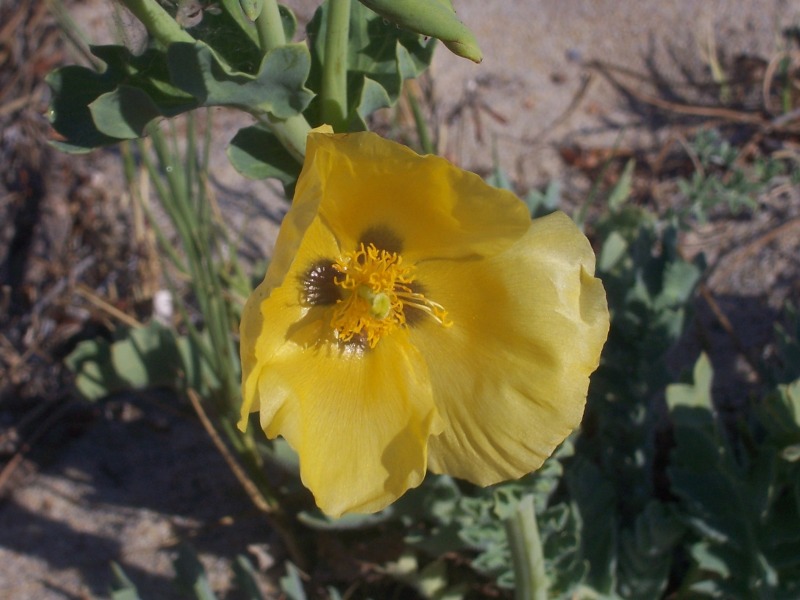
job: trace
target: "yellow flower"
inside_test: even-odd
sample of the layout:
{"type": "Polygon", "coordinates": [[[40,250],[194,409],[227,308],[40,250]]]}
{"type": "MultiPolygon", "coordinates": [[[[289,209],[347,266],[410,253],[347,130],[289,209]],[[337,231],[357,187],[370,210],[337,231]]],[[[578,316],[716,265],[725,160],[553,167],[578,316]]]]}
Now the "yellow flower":
{"type": "Polygon", "coordinates": [[[245,429],[250,412],[260,411],[260,424],[270,439],[282,435],[299,454],[301,477],[323,511],[331,515],[380,510],[423,481],[426,469],[459,477],[484,486],[523,475],[537,468],[581,421],[590,374],[595,370],[609,327],[604,287],[594,276],[594,256],[588,242],[568,217],[559,213],[532,222],[523,203],[511,193],[492,188],[475,175],[456,168],[442,158],[420,155],[371,133],[333,134],[317,130],[309,134],[307,154],[292,206],[283,223],[266,277],[246,303],[241,325],[244,400],[240,428],[245,429]]]}

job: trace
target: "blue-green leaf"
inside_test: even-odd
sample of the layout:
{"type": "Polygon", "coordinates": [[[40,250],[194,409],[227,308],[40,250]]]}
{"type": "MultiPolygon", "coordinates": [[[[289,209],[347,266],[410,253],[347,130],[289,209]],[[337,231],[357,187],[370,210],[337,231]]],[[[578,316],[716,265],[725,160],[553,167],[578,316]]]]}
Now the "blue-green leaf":
{"type": "Polygon", "coordinates": [[[91,52],[106,63],[106,68],[102,73],[84,67],[70,66],[53,71],[46,77],[53,93],[48,115],[55,130],[64,138],[53,143],[61,149],[70,152],[85,152],[97,147],[117,142],[128,137],[136,137],[145,124],[157,116],[173,116],[198,106],[197,101],[170,83],[165,54],[161,50],[151,49],[138,57],[122,46],[93,46],[91,52]],[[122,91],[113,94],[121,85],[122,91]],[[100,121],[99,125],[95,120],[96,116],[100,121]]]}
{"type": "Polygon", "coordinates": [[[238,555],[234,563],[233,567],[238,587],[243,597],[247,600],[264,600],[257,581],[256,571],[251,562],[244,555],[238,555]]]}
{"type": "Polygon", "coordinates": [[[176,575],[176,583],[187,595],[191,594],[197,600],[217,600],[204,569],[195,552],[188,544],[183,543],[179,546],[177,556],[173,561],[173,565],[176,575]]]}
{"type": "Polygon", "coordinates": [[[81,394],[89,400],[98,400],[112,393],[129,389],[141,389],[157,386],[170,386],[176,389],[190,387],[205,395],[220,385],[214,372],[205,355],[190,337],[179,337],[171,330],[154,322],[143,327],[120,330],[116,341],[110,342],[102,339],[82,341],[64,361],[75,375],[75,384],[81,394]]]}
{"type": "Polygon", "coordinates": [[[239,130],[231,142],[227,150],[228,158],[239,173],[252,179],[276,178],[286,186],[290,186],[296,181],[300,171],[300,165],[297,161],[268,129],[262,126],[256,125],[239,130]]]}
{"type": "Polygon", "coordinates": [[[280,578],[280,586],[285,595],[288,600],[308,600],[303,586],[299,571],[293,563],[286,561],[287,574],[280,578]]]}
{"type": "Polygon", "coordinates": [[[111,586],[111,600],[141,600],[137,589],[135,585],[130,579],[118,563],[112,561],[111,565],[114,580],[111,586]]]}
{"type": "Polygon", "coordinates": [[[310,57],[305,44],[290,44],[276,48],[267,53],[255,75],[234,71],[218,58],[210,47],[199,42],[195,44],[180,43],[171,45],[168,50],[168,61],[171,78],[176,86],[193,97],[203,106],[223,105],[234,106],[247,110],[267,112],[279,118],[287,118],[303,111],[314,96],[304,85],[310,69],[310,57]]]}

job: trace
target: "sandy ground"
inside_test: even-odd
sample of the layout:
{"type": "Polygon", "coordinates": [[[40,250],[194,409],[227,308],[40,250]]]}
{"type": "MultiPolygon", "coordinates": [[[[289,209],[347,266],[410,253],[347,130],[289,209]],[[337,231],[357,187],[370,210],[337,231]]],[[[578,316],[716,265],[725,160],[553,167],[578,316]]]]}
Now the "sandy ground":
{"type": "Polygon", "coordinates": [[[653,108],[621,94],[601,72],[602,66],[631,70],[624,82],[661,81],[671,99],[698,99],[700,92],[690,84],[709,80],[709,48],[716,46],[716,55],[728,74],[738,75],[733,65],[737,57],[771,55],[779,48],[778,31],[800,19],[800,4],[786,0],[674,0],[612,1],[562,0],[558,2],[514,0],[492,3],[465,1],[455,3],[460,17],[473,29],[486,57],[477,67],[444,51],[438,53],[433,64],[437,108],[446,120],[460,104],[487,105],[492,111],[480,110],[484,143],[476,143],[476,119],[460,119],[449,129],[444,151],[472,169],[489,169],[492,165],[491,143],[496,142],[501,164],[525,188],[564,176],[558,148],[566,144],[638,146],[656,142],[665,122],[655,117],[653,108]]]}
{"type": "MultiPolygon", "coordinates": [[[[475,32],[486,58],[479,67],[439,49],[431,70],[432,110],[440,152],[466,168],[486,173],[493,165],[492,149],[521,192],[556,178],[566,181],[566,194],[580,195],[588,183],[584,171],[565,158],[564,148],[653,148],[664,142],[669,127],[691,124],[689,117],[669,117],[611,83],[604,68],[627,69],[625,84],[675,102],[694,102],[707,93],[693,82],[709,80],[709,48],[716,44],[716,55],[723,65],[741,65],[741,57],[770,58],[780,47],[780,29],[800,23],[800,4],[787,0],[649,0],[620,2],[608,0],[510,0],[488,3],[481,0],[456,0],[459,15],[475,32]]],[[[262,556],[264,548],[278,564],[284,559],[273,535],[257,517],[206,436],[184,406],[174,406],[174,401],[151,394],[118,398],[94,407],[73,407],[65,416],[52,452],[31,453],[0,506],[0,597],[12,600],[106,597],[111,577],[109,562],[114,559],[139,584],[142,597],[161,598],[178,597],[169,585],[175,543],[186,538],[199,550],[216,590],[230,590],[230,559],[239,553],[262,556]]],[[[702,230],[693,240],[693,251],[711,249],[730,265],[716,268],[725,309],[758,316],[745,342],[757,348],[768,319],[786,297],[800,294],[796,284],[775,261],[776,255],[785,262],[797,255],[798,228],[789,228],[743,257],[735,253],[743,236],[757,241],[780,225],[800,218],[800,199],[795,191],[768,199],[761,220],[743,232],[730,228],[702,230]],[[770,274],[758,267],[766,260],[772,261],[770,274]],[[772,258],[759,253],[769,246],[772,258]]],[[[277,228],[275,221],[285,209],[269,183],[244,181],[225,165],[224,148],[234,118],[220,114],[221,129],[213,173],[222,205],[257,248],[269,249],[277,228]]],[[[315,2],[288,2],[303,20],[310,16],[315,2]]],[[[269,596],[274,572],[265,570],[264,587],[269,596]]]]}

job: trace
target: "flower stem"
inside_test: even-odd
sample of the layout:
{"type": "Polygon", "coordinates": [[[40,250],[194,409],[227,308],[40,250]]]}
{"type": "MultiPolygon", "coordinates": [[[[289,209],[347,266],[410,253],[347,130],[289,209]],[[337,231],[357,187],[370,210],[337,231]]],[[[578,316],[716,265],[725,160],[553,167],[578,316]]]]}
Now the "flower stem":
{"type": "Polygon", "coordinates": [[[302,114],[295,115],[286,119],[278,119],[268,113],[259,113],[255,115],[277,138],[284,147],[299,163],[303,163],[305,154],[306,144],[306,138],[311,128],[308,122],[302,114]]]}
{"type": "Polygon", "coordinates": [[[195,43],[195,39],[180,26],[161,6],[156,0],[121,0],[124,5],[138,20],[142,22],[150,34],[164,46],[177,42],[195,43]]]}
{"type": "MultiPolygon", "coordinates": [[[[304,116],[300,114],[284,119],[278,119],[269,114],[258,114],[257,116],[273,133],[298,162],[302,163],[305,155],[306,139],[310,126],[304,116]]],[[[287,43],[282,21],[276,0],[264,0],[262,10],[255,23],[261,49],[264,54],[287,43]]]]}
{"type": "MultiPolygon", "coordinates": [[[[437,154],[435,146],[431,138],[429,130],[417,98],[416,92],[409,87],[407,87],[406,95],[413,114],[420,144],[422,151],[426,154],[437,154]]],[[[417,81],[414,81],[414,90],[418,89],[417,81]]],[[[412,82],[410,80],[407,85],[412,82]]]]}
{"type": "Polygon", "coordinates": [[[277,2],[274,0],[264,0],[262,11],[255,21],[256,28],[262,52],[266,54],[269,51],[283,45],[287,42],[277,2]]]}
{"type": "Polygon", "coordinates": [[[545,570],[544,557],[536,519],[533,496],[529,495],[522,498],[510,517],[505,520],[505,526],[512,557],[515,581],[515,600],[548,600],[548,580],[545,570]]]}
{"type": "Polygon", "coordinates": [[[335,131],[344,131],[346,127],[347,105],[347,92],[348,46],[351,0],[330,0],[327,21],[321,91],[321,111],[323,122],[331,125],[335,131]]]}

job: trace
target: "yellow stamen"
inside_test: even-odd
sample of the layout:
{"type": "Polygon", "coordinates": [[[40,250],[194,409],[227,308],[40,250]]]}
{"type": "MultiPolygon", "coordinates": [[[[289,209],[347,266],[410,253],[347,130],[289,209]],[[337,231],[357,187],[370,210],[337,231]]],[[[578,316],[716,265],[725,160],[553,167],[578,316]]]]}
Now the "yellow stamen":
{"type": "Polygon", "coordinates": [[[335,307],[331,324],[340,340],[347,342],[358,336],[364,338],[373,349],[382,337],[399,326],[406,325],[405,308],[419,309],[445,327],[453,325],[445,309],[439,304],[428,299],[422,294],[414,291],[410,286],[414,281],[414,268],[403,264],[401,256],[397,253],[380,250],[373,244],[366,245],[361,243],[358,250],[345,253],[341,259],[333,263],[333,268],[344,276],[333,279],[336,285],[351,292],[338,301],[335,307]]]}

